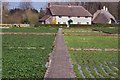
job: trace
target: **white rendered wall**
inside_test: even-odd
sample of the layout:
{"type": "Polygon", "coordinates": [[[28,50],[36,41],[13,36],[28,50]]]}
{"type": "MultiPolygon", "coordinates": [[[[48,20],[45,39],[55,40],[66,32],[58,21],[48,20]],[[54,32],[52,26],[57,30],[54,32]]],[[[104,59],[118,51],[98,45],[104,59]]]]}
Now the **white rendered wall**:
{"type": "Polygon", "coordinates": [[[111,24],[111,20],[107,23],[110,24],[111,24]]]}
{"type": "Polygon", "coordinates": [[[73,23],[71,24],[78,24],[78,22],[81,24],[87,24],[87,21],[90,25],[91,23],[91,19],[92,21],[91,17],[86,17],[88,18],[82,17],[70,17],[70,18],[67,16],[62,16],[61,18],[58,16],[55,17],[56,21],[56,23],[57,25],[59,21],[61,23],[59,24],[64,24],[64,21],[67,25],[68,24],[68,20],[71,20],[69,19],[73,20],[73,23]]]}

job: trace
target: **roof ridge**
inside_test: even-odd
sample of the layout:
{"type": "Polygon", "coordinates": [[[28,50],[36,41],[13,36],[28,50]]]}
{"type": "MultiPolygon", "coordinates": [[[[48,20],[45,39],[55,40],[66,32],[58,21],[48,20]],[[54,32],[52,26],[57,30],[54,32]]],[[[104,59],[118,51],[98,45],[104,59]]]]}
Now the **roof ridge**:
{"type": "Polygon", "coordinates": [[[78,5],[80,6],[76,5],[57,5],[55,4],[50,6],[57,6],[64,7],[62,6],[67,7],[71,6],[74,7],[84,7],[82,6],[78,5]]]}
{"type": "Polygon", "coordinates": [[[80,7],[82,8],[88,13],[92,16],[92,14],[86,9],[82,6],[80,7]]]}
{"type": "Polygon", "coordinates": [[[70,8],[69,5],[62,5],[64,6],[58,5],[53,5],[50,7],[50,11],[52,12],[52,15],[61,15],[74,16],[92,16],[92,14],[82,6],[72,6],[72,4],[70,8]]]}

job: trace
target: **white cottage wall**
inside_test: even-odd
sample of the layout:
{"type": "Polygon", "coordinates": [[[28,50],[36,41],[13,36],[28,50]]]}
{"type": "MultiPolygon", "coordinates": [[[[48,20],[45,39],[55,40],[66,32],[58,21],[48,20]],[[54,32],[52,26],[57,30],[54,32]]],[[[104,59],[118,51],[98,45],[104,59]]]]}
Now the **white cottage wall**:
{"type": "Polygon", "coordinates": [[[69,19],[73,20],[73,23],[71,24],[91,24],[91,22],[92,18],[90,17],[75,17],[61,16],[57,16],[55,17],[57,25],[58,23],[61,24],[68,24],[68,20],[71,20],[69,19]]]}

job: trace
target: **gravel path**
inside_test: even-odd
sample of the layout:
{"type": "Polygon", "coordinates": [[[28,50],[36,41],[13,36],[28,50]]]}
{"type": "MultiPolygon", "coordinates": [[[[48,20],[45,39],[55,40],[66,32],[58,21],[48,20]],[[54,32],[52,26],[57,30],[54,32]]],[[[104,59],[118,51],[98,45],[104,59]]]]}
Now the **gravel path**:
{"type": "Polygon", "coordinates": [[[70,60],[69,55],[67,51],[67,48],[64,42],[64,38],[62,32],[62,28],[59,28],[58,33],[56,37],[55,43],[55,47],[51,55],[50,54],[49,66],[48,67],[45,75],[44,78],[46,80],[49,78],[67,78],[65,79],[71,78],[75,78],[75,75],[72,69],[72,65],[70,60]]]}

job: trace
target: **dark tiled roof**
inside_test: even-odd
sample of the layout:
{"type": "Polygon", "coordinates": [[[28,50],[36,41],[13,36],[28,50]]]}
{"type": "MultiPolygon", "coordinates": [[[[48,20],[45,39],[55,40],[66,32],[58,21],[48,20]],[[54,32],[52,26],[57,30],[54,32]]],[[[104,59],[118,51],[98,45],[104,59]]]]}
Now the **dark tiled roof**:
{"type": "Polygon", "coordinates": [[[91,13],[88,12],[84,7],[80,6],[75,6],[61,5],[51,5],[49,8],[52,14],[52,15],[63,16],[72,16],[77,17],[78,16],[83,17],[88,16],[92,16],[91,13]]]}

